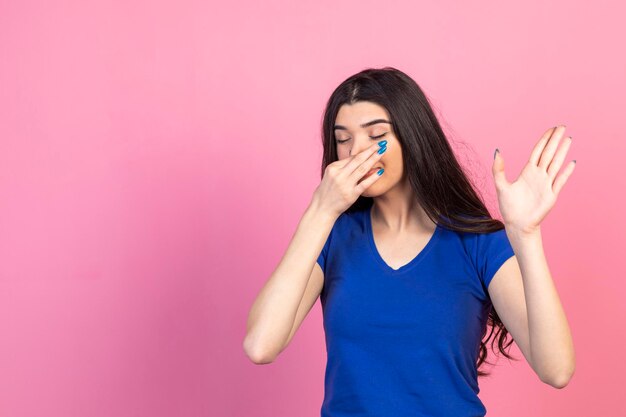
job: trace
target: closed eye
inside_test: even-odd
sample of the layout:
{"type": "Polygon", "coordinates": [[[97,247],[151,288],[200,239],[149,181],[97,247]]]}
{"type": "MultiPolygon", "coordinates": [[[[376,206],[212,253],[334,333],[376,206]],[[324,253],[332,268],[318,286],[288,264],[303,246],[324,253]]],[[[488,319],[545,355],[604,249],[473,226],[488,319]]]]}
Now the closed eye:
{"type": "MultiPolygon", "coordinates": [[[[376,140],[380,139],[385,136],[388,132],[386,132],[383,134],[378,136],[372,137],[370,136],[371,139],[376,140]]],[[[337,143],[340,144],[344,143],[350,140],[351,139],[347,139],[345,140],[336,140],[337,143]]]]}

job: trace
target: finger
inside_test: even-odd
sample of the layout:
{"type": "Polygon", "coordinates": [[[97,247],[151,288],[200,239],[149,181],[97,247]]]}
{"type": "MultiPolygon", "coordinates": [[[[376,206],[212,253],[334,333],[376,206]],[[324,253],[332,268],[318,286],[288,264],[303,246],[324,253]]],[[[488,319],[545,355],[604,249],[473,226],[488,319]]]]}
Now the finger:
{"type": "Polygon", "coordinates": [[[548,166],[551,163],[557,148],[565,130],[565,126],[562,125],[557,127],[557,128],[548,141],[541,155],[538,166],[546,171],[548,166]]]}
{"type": "Polygon", "coordinates": [[[572,139],[571,137],[567,137],[565,140],[563,145],[559,147],[559,148],[548,168],[547,172],[550,179],[554,181],[555,177],[561,168],[563,162],[569,149],[572,139]]]}
{"type": "MultiPolygon", "coordinates": [[[[377,170],[383,167],[379,163],[380,159],[384,156],[384,153],[374,152],[371,156],[355,169],[349,177],[349,181],[357,182],[360,181],[372,170],[379,171],[377,170]]],[[[374,175],[373,173],[369,175],[374,175]]]]}
{"type": "Polygon", "coordinates": [[[576,166],[576,160],[572,160],[565,168],[561,174],[557,176],[553,184],[553,191],[558,197],[558,195],[573,172],[576,166]]]}
{"type": "Polygon", "coordinates": [[[536,144],[532,151],[530,156],[529,161],[532,165],[537,166],[542,152],[547,142],[556,129],[558,127],[552,127],[545,132],[540,139],[536,144]]]}
{"type": "Polygon", "coordinates": [[[499,151],[496,154],[492,168],[492,173],[494,177],[494,181],[496,188],[500,189],[508,184],[505,171],[504,160],[502,156],[499,151]]]}
{"type": "Polygon", "coordinates": [[[376,144],[364,149],[360,152],[343,159],[336,161],[339,165],[342,170],[346,168],[350,162],[354,161],[357,158],[363,158],[363,160],[367,159],[372,151],[376,151],[380,146],[376,143],[376,144]]]}
{"type": "Polygon", "coordinates": [[[376,172],[371,175],[356,185],[355,189],[359,195],[360,195],[375,182],[384,174],[381,173],[380,175],[376,172]]]}
{"type": "Polygon", "coordinates": [[[343,167],[342,172],[345,175],[349,176],[365,161],[377,152],[381,148],[379,144],[377,143],[367,148],[350,158],[347,163],[343,167]]]}
{"type": "Polygon", "coordinates": [[[553,191],[558,197],[558,195],[568,179],[574,170],[576,164],[575,161],[571,161],[566,167],[562,173],[557,177],[553,185],[553,191]]]}

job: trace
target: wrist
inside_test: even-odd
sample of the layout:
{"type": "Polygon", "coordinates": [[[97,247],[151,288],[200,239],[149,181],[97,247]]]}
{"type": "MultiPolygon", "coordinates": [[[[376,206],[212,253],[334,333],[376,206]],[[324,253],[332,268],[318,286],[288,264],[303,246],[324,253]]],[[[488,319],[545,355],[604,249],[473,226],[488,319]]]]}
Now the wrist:
{"type": "Polygon", "coordinates": [[[505,229],[507,234],[517,239],[527,240],[531,240],[536,239],[541,237],[541,231],[540,226],[535,227],[531,228],[524,228],[518,227],[505,223],[505,229]]]}
{"type": "Polygon", "coordinates": [[[339,216],[338,214],[327,208],[322,205],[320,200],[314,197],[310,202],[306,210],[306,214],[307,216],[319,219],[322,221],[334,223],[339,216]]]}

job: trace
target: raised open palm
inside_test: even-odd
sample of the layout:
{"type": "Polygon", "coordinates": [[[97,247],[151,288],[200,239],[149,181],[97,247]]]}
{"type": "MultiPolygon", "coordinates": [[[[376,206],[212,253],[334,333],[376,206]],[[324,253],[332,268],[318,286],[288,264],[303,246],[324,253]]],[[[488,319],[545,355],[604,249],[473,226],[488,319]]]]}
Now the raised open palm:
{"type": "Polygon", "coordinates": [[[531,233],[537,230],[540,224],[555,204],[559,194],[575,167],[575,160],[569,162],[561,174],[559,171],[562,166],[571,143],[571,137],[567,137],[559,148],[566,126],[557,126],[547,130],[536,144],[527,163],[515,181],[511,183],[507,181],[504,169],[504,160],[497,149],[492,169],[498,198],[499,208],[506,226],[524,233],[531,233]]]}

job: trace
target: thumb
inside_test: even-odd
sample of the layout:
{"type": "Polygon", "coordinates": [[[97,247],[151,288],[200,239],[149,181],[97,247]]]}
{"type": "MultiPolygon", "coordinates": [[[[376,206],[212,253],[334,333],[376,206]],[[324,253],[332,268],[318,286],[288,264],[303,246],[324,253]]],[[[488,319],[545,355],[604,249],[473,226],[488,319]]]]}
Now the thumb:
{"type": "Polygon", "coordinates": [[[494,156],[494,161],[492,169],[495,184],[498,189],[508,184],[505,173],[504,168],[504,161],[502,157],[498,148],[495,149],[494,156]]]}

